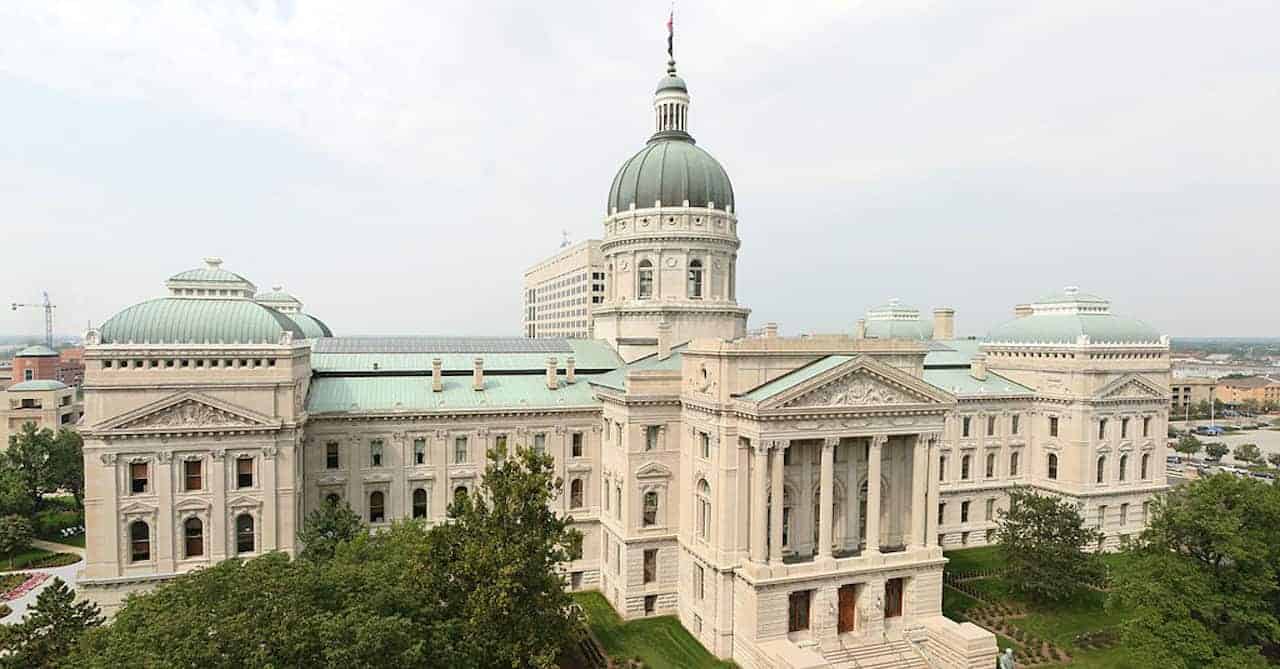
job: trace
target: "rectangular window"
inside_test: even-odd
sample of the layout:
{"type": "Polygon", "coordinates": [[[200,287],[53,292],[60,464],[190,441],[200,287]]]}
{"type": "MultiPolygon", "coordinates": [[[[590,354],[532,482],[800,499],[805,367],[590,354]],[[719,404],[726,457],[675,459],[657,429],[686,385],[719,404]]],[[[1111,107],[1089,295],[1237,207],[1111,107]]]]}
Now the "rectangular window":
{"type": "Polygon", "coordinates": [[[985,520],[990,521],[994,520],[995,514],[995,498],[986,499],[985,506],[985,520]]]}
{"type": "Polygon", "coordinates": [[[1125,417],[1121,419],[1121,439],[1125,439],[1129,437],[1128,436],[1129,418],[1125,417]]]}
{"type": "Polygon", "coordinates": [[[946,467],[947,461],[946,456],[940,456],[939,460],[938,479],[941,482],[945,482],[946,478],[946,467]]]}
{"type": "Polygon", "coordinates": [[[945,519],[946,503],[939,503],[938,508],[937,521],[939,526],[945,524],[945,519]]]}
{"type": "Polygon", "coordinates": [[[383,441],[380,439],[370,440],[370,467],[382,467],[383,445],[383,441]]]}
{"type": "Polygon", "coordinates": [[[893,578],[887,580],[885,584],[885,604],[884,617],[888,618],[899,617],[903,615],[904,578],[893,578]]]}
{"type": "Polygon", "coordinates": [[[575,571],[570,573],[570,588],[575,591],[582,589],[583,572],[579,571],[575,571]]]}
{"type": "Polygon", "coordinates": [[[454,448],[454,464],[461,464],[466,463],[468,459],[467,448],[467,437],[463,436],[455,437],[454,448]]]}
{"type": "Polygon", "coordinates": [[[644,612],[646,616],[655,614],[656,609],[657,595],[646,595],[643,600],[644,612]]]}
{"type": "Polygon", "coordinates": [[[339,449],[340,447],[338,442],[326,442],[326,469],[338,469],[340,464],[339,449]]]}
{"type": "Polygon", "coordinates": [[[789,593],[789,602],[788,632],[791,633],[808,630],[810,625],[811,591],[806,590],[789,593]]]}
{"type": "Polygon", "coordinates": [[[507,444],[507,434],[498,434],[495,438],[495,447],[498,451],[503,452],[506,450],[507,444]]]}
{"type": "Polygon", "coordinates": [[[130,489],[132,494],[145,494],[148,490],[148,467],[146,463],[130,463],[130,489]]]}
{"type": "Polygon", "coordinates": [[[534,449],[537,453],[542,454],[546,452],[546,437],[545,433],[536,433],[534,436],[534,449]]]}
{"type": "Polygon", "coordinates": [[[1104,440],[1106,437],[1106,433],[1107,419],[1103,418],[1099,420],[1098,437],[1099,440],[1104,440]]]}
{"type": "Polygon", "coordinates": [[[962,437],[969,437],[970,435],[971,418],[967,416],[962,418],[962,437]]]}
{"type": "Polygon", "coordinates": [[[1120,505],[1120,523],[1122,526],[1127,524],[1128,520],[1128,514],[1129,504],[1125,503],[1120,505]]]}
{"type": "Polygon", "coordinates": [[[426,439],[420,437],[414,439],[413,443],[414,453],[414,465],[421,465],[426,464],[426,456],[427,452],[426,445],[426,439]]]}
{"type": "Polygon", "coordinates": [[[1049,433],[1050,437],[1058,437],[1059,419],[1055,416],[1051,416],[1049,419],[1049,433]]]}
{"type": "Polygon", "coordinates": [[[995,435],[996,427],[996,417],[993,415],[987,417],[987,435],[991,436],[995,435]]]}
{"type": "Polygon", "coordinates": [[[1142,437],[1150,437],[1150,429],[1151,417],[1143,417],[1142,430],[1142,437]]]}
{"type": "Polygon", "coordinates": [[[1011,434],[1016,435],[1019,433],[1019,417],[1018,413],[1011,416],[1011,434]]]}
{"type": "Polygon", "coordinates": [[[646,430],[645,451],[653,451],[657,449],[658,445],[659,426],[647,426],[646,430]]]}
{"type": "Polygon", "coordinates": [[[621,543],[615,543],[614,546],[614,562],[613,560],[615,574],[620,574],[621,562],[622,564],[621,555],[621,543]]]}
{"type": "Polygon", "coordinates": [[[703,601],[705,596],[704,583],[705,576],[703,567],[698,564],[693,564],[693,595],[696,601],[703,601]]]}
{"type": "Polygon", "coordinates": [[[970,501],[965,501],[961,503],[961,523],[967,523],[969,519],[969,515],[970,501]]]}
{"type": "Polygon", "coordinates": [[[583,433],[579,432],[574,432],[571,436],[571,457],[575,458],[579,458],[583,457],[583,433]]]}
{"type": "Polygon", "coordinates": [[[248,457],[241,457],[236,460],[237,484],[237,488],[249,488],[253,487],[254,478],[253,471],[253,459],[248,457]]]}
{"type": "Polygon", "coordinates": [[[645,549],[643,555],[643,584],[651,583],[656,581],[657,563],[657,549],[645,549]]]}
{"type": "Polygon", "coordinates": [[[1097,520],[1098,528],[1101,529],[1105,527],[1105,523],[1106,511],[1107,507],[1104,505],[1099,505],[1097,512],[1097,520]]]}
{"type": "Polygon", "coordinates": [[[189,460],[184,462],[184,489],[187,491],[197,491],[202,490],[202,461],[198,460],[189,460]]]}
{"type": "Polygon", "coordinates": [[[700,453],[702,458],[705,459],[710,459],[710,435],[707,433],[699,432],[700,453]]]}

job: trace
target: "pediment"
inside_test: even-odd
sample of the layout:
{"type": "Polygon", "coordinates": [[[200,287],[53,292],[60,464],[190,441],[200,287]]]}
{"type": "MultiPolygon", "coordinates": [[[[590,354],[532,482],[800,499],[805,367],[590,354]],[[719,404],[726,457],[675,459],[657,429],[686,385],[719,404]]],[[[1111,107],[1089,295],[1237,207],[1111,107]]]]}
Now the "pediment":
{"type": "Polygon", "coordinates": [[[827,408],[868,408],[899,405],[912,405],[950,403],[954,400],[950,395],[903,371],[866,356],[859,356],[802,382],[761,402],[760,409],[827,408]]]}
{"type": "Polygon", "coordinates": [[[658,462],[649,462],[638,469],[635,474],[635,478],[642,479],[671,478],[672,474],[671,470],[664,465],[658,462]]]}
{"type": "Polygon", "coordinates": [[[1128,374],[1117,379],[1106,385],[1095,394],[1095,398],[1111,400],[1116,399],[1154,399],[1167,400],[1168,391],[1143,377],[1135,374],[1128,374]]]}
{"type": "Polygon", "coordinates": [[[243,509],[260,507],[262,504],[261,500],[252,497],[244,496],[239,496],[227,501],[226,506],[233,509],[243,509]]]}
{"type": "Polygon", "coordinates": [[[120,510],[121,514],[127,516],[134,516],[155,514],[157,509],[154,505],[146,504],[137,501],[124,505],[120,510]]]}
{"type": "Polygon", "coordinates": [[[211,506],[208,501],[200,498],[187,498],[175,504],[173,508],[177,511],[201,511],[208,510],[211,506]]]}
{"type": "Polygon", "coordinates": [[[116,417],[95,427],[97,431],[150,433],[260,429],[279,428],[280,421],[201,393],[183,392],[171,396],[116,417]]]}

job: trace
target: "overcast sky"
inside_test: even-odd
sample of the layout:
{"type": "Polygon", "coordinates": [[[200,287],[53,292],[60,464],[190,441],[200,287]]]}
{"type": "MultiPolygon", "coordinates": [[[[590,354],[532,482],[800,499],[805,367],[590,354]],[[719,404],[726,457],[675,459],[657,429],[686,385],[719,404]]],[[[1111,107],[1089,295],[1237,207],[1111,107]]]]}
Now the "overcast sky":
{"type": "MultiPolygon", "coordinates": [[[[77,333],[128,305],[164,293],[163,279],[216,254],[263,289],[280,282],[340,334],[519,334],[521,271],[557,248],[563,229],[575,240],[601,236],[606,195],[615,170],[651,133],[650,95],[664,68],[666,2],[364,2],[336,1],[62,2],[9,0],[0,11],[0,302],[35,301],[47,289],[58,306],[56,330],[77,333]]],[[[738,294],[754,325],[778,320],[784,332],[848,330],[866,308],[894,296],[923,309],[954,306],[960,334],[980,334],[1011,316],[1013,305],[1070,284],[1112,298],[1114,311],[1138,317],[1173,335],[1280,335],[1274,296],[1280,284],[1280,5],[1274,2],[755,2],[715,0],[677,6],[677,59],[691,92],[690,131],[726,168],[734,184],[742,240],[738,294]]],[[[0,311],[0,334],[40,333],[41,313],[0,311]]]]}

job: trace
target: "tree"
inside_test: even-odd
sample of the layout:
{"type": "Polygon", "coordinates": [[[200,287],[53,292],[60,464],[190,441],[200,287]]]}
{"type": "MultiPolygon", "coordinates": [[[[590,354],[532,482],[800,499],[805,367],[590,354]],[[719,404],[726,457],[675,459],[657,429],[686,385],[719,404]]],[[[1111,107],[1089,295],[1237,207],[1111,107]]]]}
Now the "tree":
{"type": "Polygon", "coordinates": [[[1218,442],[1211,442],[1205,445],[1205,451],[1209,459],[1216,461],[1220,460],[1229,452],[1229,448],[1224,443],[1218,442]]]}
{"type": "Polygon", "coordinates": [[[21,475],[27,495],[31,498],[33,508],[40,508],[43,494],[52,490],[49,486],[49,461],[55,438],[54,433],[47,428],[37,429],[34,423],[26,422],[22,427],[18,434],[10,435],[9,447],[4,453],[4,460],[21,475]]]}
{"type": "Polygon", "coordinates": [[[1095,544],[1102,536],[1097,530],[1086,528],[1076,506],[1055,496],[1043,495],[1021,488],[1014,488],[1010,493],[1010,508],[999,512],[997,535],[1008,579],[1016,589],[1039,601],[1059,601],[1073,598],[1082,588],[1102,578],[1102,568],[1097,556],[1084,552],[1083,547],[1095,544]]]}
{"type": "Polygon", "coordinates": [[[1123,645],[1134,650],[1133,657],[1143,666],[1164,669],[1189,669],[1195,667],[1267,667],[1258,649],[1280,634],[1280,545],[1273,539],[1280,531],[1280,487],[1219,473],[1177,488],[1153,501],[1152,518],[1130,558],[1115,571],[1115,603],[1133,612],[1120,629],[1123,645]]]}
{"type": "Polygon", "coordinates": [[[326,500],[306,517],[297,538],[304,548],[298,557],[313,562],[324,562],[333,558],[340,543],[348,542],[367,530],[359,515],[355,513],[345,501],[331,502],[326,500]]]}
{"type": "Polygon", "coordinates": [[[1234,459],[1244,462],[1251,463],[1258,463],[1263,461],[1262,453],[1256,444],[1246,443],[1236,447],[1233,453],[1234,459]]]}
{"type": "Polygon", "coordinates": [[[1267,455],[1267,462],[1269,463],[1274,467],[1280,467],[1280,453],[1272,453],[1267,455]]]}
{"type": "Polygon", "coordinates": [[[33,531],[31,521],[21,516],[12,515],[0,518],[0,555],[8,555],[10,568],[13,568],[13,559],[16,554],[30,548],[33,531]]]}
{"type": "Polygon", "coordinates": [[[1180,436],[1174,447],[1177,452],[1187,455],[1189,457],[1200,451],[1202,447],[1200,440],[1190,433],[1180,436]]]}
{"type": "Polygon", "coordinates": [[[35,604],[22,622],[0,629],[0,667],[29,668],[56,667],[76,645],[85,632],[102,624],[103,620],[97,605],[86,601],[76,602],[74,593],[61,578],[56,578],[39,593],[35,604]]]}
{"type": "Polygon", "coordinates": [[[0,456],[0,516],[16,515],[21,516],[29,516],[33,510],[33,502],[26,485],[26,480],[22,473],[7,463],[4,458],[0,456]]]}
{"type": "Polygon", "coordinates": [[[83,440],[80,434],[74,430],[63,429],[59,431],[51,443],[45,471],[46,475],[45,485],[50,490],[64,490],[72,493],[78,508],[83,508],[84,485],[83,440]]]}

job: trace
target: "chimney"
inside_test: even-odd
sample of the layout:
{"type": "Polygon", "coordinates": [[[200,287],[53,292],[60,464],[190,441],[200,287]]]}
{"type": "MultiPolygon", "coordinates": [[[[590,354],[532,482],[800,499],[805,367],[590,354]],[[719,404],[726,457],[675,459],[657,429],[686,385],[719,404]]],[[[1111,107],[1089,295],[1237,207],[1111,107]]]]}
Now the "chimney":
{"type": "Polygon", "coordinates": [[[443,390],[442,377],[442,359],[438,357],[432,358],[432,392],[440,392],[443,390]]]}
{"type": "Polygon", "coordinates": [[[767,322],[764,327],[764,338],[776,338],[778,335],[778,324],[775,322],[767,322]]]}
{"type": "Polygon", "coordinates": [[[865,319],[860,319],[855,323],[854,334],[854,339],[866,339],[866,323],[865,319]]]}
{"type": "Polygon", "coordinates": [[[955,338],[954,324],[955,310],[951,308],[941,307],[934,309],[934,318],[933,339],[938,340],[951,340],[955,338]]]}
{"type": "Polygon", "coordinates": [[[558,361],[556,357],[548,357],[546,363],[546,380],[548,389],[553,390],[558,389],[557,370],[558,361]]]}
{"type": "Polygon", "coordinates": [[[659,333],[657,337],[658,341],[657,359],[664,360],[670,358],[671,342],[671,327],[669,322],[664,320],[659,322],[657,329],[659,333]]]}
{"type": "Polygon", "coordinates": [[[1033,314],[1033,310],[1030,304],[1019,304],[1015,306],[1014,311],[1015,318],[1022,318],[1033,314]]]}
{"type": "Polygon", "coordinates": [[[568,356],[566,360],[566,384],[572,384],[576,382],[575,358],[572,356],[568,356]]]}
{"type": "Polygon", "coordinates": [[[988,375],[987,372],[986,358],[985,354],[978,354],[970,360],[970,373],[973,378],[979,380],[986,380],[988,375]]]}
{"type": "Polygon", "coordinates": [[[483,357],[476,357],[474,360],[473,383],[473,390],[480,391],[484,390],[484,382],[483,361],[483,357]]]}

